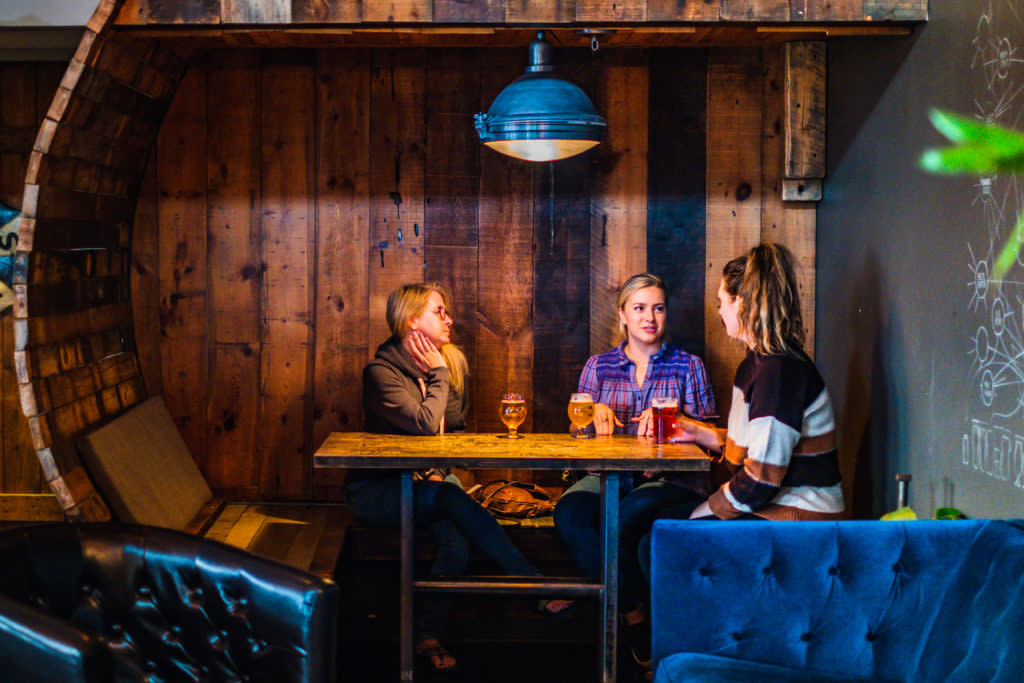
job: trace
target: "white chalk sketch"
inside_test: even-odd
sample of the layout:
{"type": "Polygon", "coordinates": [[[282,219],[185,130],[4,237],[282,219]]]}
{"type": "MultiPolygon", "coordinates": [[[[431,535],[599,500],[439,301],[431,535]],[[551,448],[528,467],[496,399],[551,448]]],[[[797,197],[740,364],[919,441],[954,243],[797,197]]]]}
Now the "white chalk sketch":
{"type": "MultiPolygon", "coordinates": [[[[969,310],[976,315],[978,326],[968,346],[970,377],[977,395],[977,414],[968,416],[962,440],[961,465],[1024,490],[1024,262],[1020,258],[1001,283],[990,278],[996,255],[1007,239],[1024,240],[1024,234],[1010,234],[1024,208],[1024,177],[996,175],[978,178],[973,204],[980,218],[977,231],[985,230],[978,240],[967,243],[969,310]]],[[[972,71],[978,72],[973,114],[977,119],[1023,130],[1024,106],[1024,0],[989,0],[978,20],[973,41],[972,71]]]]}

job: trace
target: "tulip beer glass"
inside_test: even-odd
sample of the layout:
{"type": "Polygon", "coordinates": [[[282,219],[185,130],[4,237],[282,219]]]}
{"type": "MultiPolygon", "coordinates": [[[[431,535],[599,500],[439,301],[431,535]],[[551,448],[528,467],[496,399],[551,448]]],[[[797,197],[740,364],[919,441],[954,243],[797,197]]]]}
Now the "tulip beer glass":
{"type": "Polygon", "coordinates": [[[674,434],[678,410],[678,399],[674,397],[654,397],[652,401],[652,432],[655,443],[667,443],[674,434]]]}
{"type": "Polygon", "coordinates": [[[592,435],[586,432],[586,426],[590,424],[594,418],[594,404],[592,396],[586,393],[574,393],[571,398],[568,407],[568,416],[571,422],[576,428],[575,438],[591,438],[592,435]]]}
{"type": "Polygon", "coordinates": [[[520,394],[512,393],[508,393],[503,395],[501,403],[500,415],[501,420],[508,429],[507,438],[513,439],[519,437],[517,430],[519,426],[523,423],[526,417],[526,407],[524,397],[520,394]]]}

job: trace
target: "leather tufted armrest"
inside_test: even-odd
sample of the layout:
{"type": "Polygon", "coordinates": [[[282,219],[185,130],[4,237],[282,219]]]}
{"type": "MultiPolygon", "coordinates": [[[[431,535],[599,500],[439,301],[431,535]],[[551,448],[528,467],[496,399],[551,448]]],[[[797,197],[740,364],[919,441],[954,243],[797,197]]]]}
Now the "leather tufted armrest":
{"type": "Polygon", "coordinates": [[[333,582],[226,545],[171,530],[123,524],[82,524],[23,527],[0,532],[0,556],[7,558],[0,566],[0,592],[105,639],[117,678],[140,679],[152,676],[161,679],[300,681],[334,681],[338,591],[333,582]]]}
{"type": "Polygon", "coordinates": [[[111,657],[100,638],[40,609],[0,595],[0,671],[3,679],[23,683],[49,683],[56,680],[65,683],[105,683],[112,679],[111,657]]]}

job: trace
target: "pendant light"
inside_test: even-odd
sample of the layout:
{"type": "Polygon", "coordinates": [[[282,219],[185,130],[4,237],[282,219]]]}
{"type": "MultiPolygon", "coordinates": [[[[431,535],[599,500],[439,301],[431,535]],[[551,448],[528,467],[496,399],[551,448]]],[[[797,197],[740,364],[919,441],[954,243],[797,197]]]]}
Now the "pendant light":
{"type": "Polygon", "coordinates": [[[487,114],[480,113],[475,116],[475,126],[482,143],[501,153],[517,158],[535,162],[554,161],[577,155],[599,144],[605,133],[608,124],[597,113],[591,101],[578,86],[554,75],[555,68],[551,63],[552,45],[545,40],[543,30],[529,46],[530,63],[524,74],[501,91],[492,104],[487,114]]]}

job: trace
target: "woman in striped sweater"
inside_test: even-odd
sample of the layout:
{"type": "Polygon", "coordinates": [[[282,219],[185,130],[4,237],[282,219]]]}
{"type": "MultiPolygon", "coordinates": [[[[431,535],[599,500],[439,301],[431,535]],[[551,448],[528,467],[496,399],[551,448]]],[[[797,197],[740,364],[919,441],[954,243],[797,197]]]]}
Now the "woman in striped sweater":
{"type": "Polygon", "coordinates": [[[690,518],[801,520],[839,518],[844,510],[831,401],[820,373],[803,350],[804,334],[792,254],[784,246],[764,243],[726,264],[718,293],[720,313],[729,336],[747,346],[746,356],[737,369],[726,431],[688,420],[681,424],[681,440],[691,440],[721,454],[733,475],[693,512],[690,518]]]}

